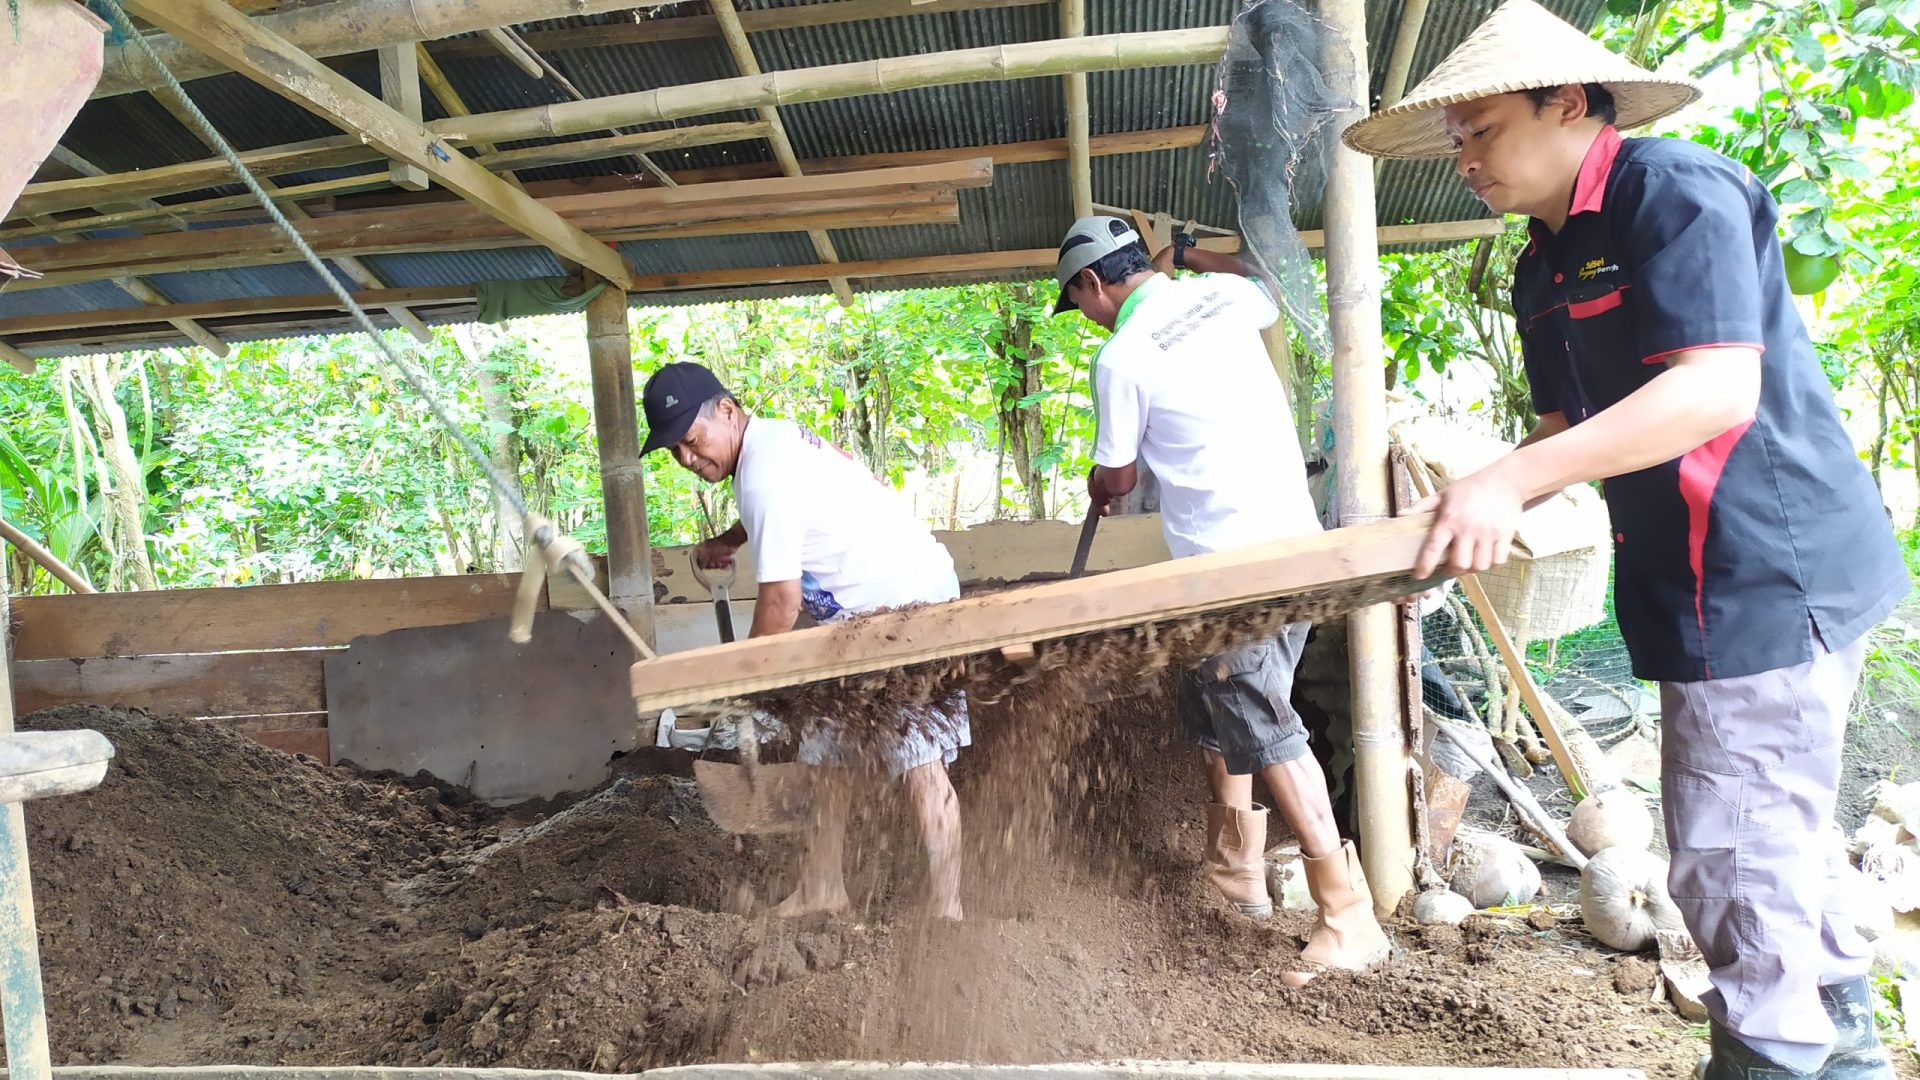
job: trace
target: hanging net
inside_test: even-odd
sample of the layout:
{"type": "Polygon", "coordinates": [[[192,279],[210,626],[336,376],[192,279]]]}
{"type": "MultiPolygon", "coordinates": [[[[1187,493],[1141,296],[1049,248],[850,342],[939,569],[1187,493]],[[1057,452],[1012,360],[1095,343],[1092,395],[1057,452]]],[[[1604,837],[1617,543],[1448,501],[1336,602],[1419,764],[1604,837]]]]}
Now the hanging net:
{"type": "Polygon", "coordinates": [[[1325,185],[1325,156],[1336,131],[1335,121],[1356,104],[1337,88],[1353,85],[1353,53],[1333,29],[1296,0],[1244,0],[1231,24],[1213,95],[1212,168],[1219,169],[1236,191],[1246,255],[1277,287],[1277,299],[1308,347],[1324,356],[1329,350],[1326,315],[1310,256],[1295,227],[1295,208],[1317,205],[1325,185]]]}

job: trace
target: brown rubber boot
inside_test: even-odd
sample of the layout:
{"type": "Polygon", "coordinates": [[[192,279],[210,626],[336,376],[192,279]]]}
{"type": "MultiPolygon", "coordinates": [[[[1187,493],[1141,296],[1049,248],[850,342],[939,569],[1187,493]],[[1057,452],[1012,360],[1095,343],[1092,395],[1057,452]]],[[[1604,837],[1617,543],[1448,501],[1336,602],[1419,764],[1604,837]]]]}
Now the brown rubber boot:
{"type": "Polygon", "coordinates": [[[1302,987],[1323,969],[1366,971],[1387,958],[1391,946],[1373,911],[1373,900],[1356,851],[1350,842],[1343,842],[1339,852],[1320,858],[1303,858],[1309,891],[1319,908],[1318,921],[1301,955],[1308,970],[1283,973],[1282,982],[1289,987],[1302,987]]]}
{"type": "Polygon", "coordinates": [[[1210,802],[1207,807],[1207,844],[1204,859],[1208,879],[1241,914],[1258,919],[1269,918],[1272,913],[1272,903],[1266,883],[1264,850],[1269,810],[1257,805],[1250,811],[1210,802]]]}

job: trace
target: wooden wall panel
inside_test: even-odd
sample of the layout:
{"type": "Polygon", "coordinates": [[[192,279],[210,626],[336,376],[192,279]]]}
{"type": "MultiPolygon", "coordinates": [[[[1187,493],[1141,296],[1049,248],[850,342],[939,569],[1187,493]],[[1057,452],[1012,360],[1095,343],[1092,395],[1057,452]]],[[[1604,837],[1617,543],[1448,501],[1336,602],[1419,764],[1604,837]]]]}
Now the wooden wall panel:
{"type": "Polygon", "coordinates": [[[519,575],[467,575],[454,577],[344,581],[206,589],[14,598],[12,605],[17,631],[15,660],[109,657],[299,648],[348,644],[354,637],[408,627],[447,625],[509,615],[519,575]]]}

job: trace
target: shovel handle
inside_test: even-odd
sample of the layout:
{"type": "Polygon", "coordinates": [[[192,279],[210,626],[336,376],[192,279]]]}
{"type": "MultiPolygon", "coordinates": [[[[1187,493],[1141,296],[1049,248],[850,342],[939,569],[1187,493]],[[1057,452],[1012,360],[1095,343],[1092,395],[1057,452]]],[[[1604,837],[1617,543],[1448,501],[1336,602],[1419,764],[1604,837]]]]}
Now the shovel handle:
{"type": "MultiPolygon", "coordinates": [[[[712,591],[716,588],[716,580],[704,570],[693,555],[689,553],[689,563],[694,578],[702,587],[712,591]]],[[[717,582],[717,587],[722,590],[729,589],[737,579],[738,563],[736,559],[726,569],[725,579],[717,582]]]]}

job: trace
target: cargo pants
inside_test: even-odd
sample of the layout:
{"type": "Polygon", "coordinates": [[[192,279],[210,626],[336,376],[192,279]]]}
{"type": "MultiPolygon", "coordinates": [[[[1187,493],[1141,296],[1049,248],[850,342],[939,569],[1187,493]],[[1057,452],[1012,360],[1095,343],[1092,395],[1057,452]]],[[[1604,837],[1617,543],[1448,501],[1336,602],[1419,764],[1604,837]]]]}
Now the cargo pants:
{"type": "Polygon", "coordinates": [[[1848,713],[1866,653],[1865,637],[1830,651],[1815,633],[1812,661],[1751,676],[1662,685],[1662,800],[1671,860],[1668,887],[1709,967],[1713,986],[1705,1001],[1714,1019],[1755,1050],[1785,1067],[1813,1073],[1825,1060],[1837,1034],[1818,997],[1818,987],[1858,978],[1871,966],[1871,947],[1854,929],[1845,875],[1850,873],[1834,820],[1848,713]]]}

